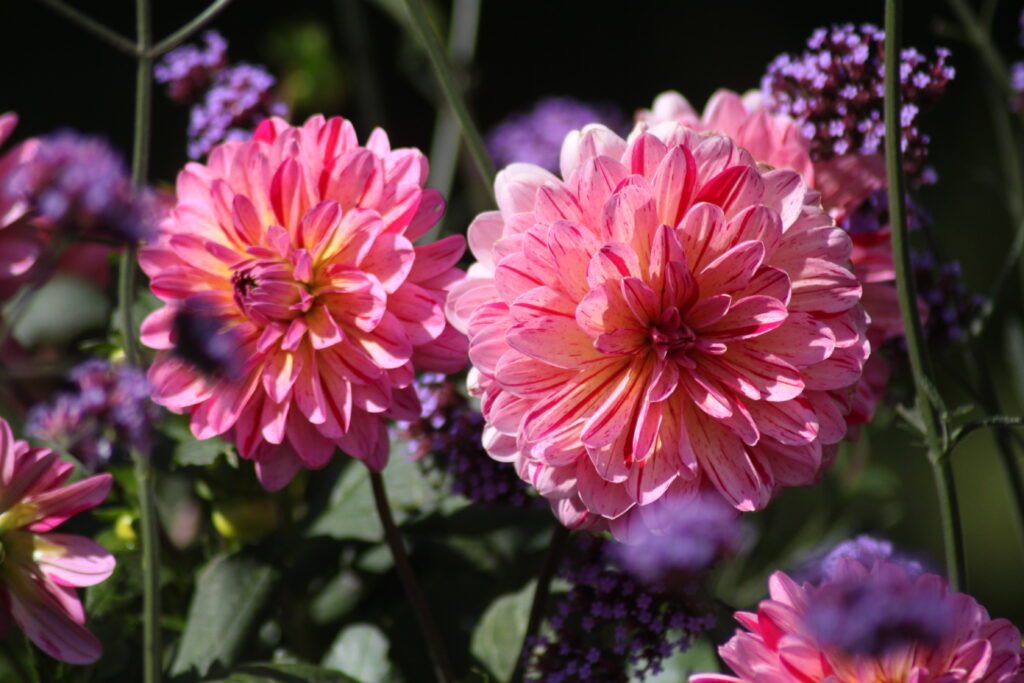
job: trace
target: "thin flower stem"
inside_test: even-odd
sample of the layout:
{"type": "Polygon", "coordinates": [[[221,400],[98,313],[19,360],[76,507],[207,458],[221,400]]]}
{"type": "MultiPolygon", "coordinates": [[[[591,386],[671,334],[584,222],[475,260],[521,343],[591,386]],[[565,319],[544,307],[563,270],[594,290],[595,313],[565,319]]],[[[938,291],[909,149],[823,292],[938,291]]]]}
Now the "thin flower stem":
{"type": "Polygon", "coordinates": [[[470,153],[483,180],[488,187],[493,187],[496,172],[492,161],[487,153],[481,134],[473,122],[455,80],[453,70],[445,51],[429,19],[422,0],[403,0],[420,38],[425,46],[444,94],[461,127],[470,153]]]}
{"type": "MultiPolygon", "coordinates": [[[[131,452],[140,510],[143,586],[143,680],[147,683],[160,683],[162,655],[160,624],[160,546],[153,469],[150,454],[133,448],[131,452]]],[[[148,174],[150,142],[152,85],[151,27],[150,0],[136,0],[137,54],[135,121],[132,163],[132,180],[137,192],[144,187],[148,174]]],[[[133,308],[136,285],[136,266],[137,246],[129,243],[122,254],[119,282],[119,303],[122,315],[122,331],[126,360],[131,365],[139,365],[141,360],[133,308]]]]}
{"type": "Polygon", "coordinates": [[[916,403],[927,446],[927,454],[934,471],[942,522],[948,579],[954,590],[959,590],[964,576],[964,550],[951,463],[947,456],[948,436],[940,412],[931,365],[917,308],[917,297],[911,275],[912,271],[907,234],[905,202],[905,181],[902,169],[900,111],[900,53],[902,33],[902,0],[885,0],[885,147],[893,254],[902,321],[904,326],[908,355],[915,385],[916,403]]]}
{"type": "Polygon", "coordinates": [[[517,662],[510,679],[510,683],[521,683],[525,675],[530,641],[539,631],[543,619],[552,581],[561,565],[571,531],[559,523],[553,531],[540,573],[538,577],[526,629],[517,662]]]}
{"type": "Polygon", "coordinates": [[[968,40],[972,43],[989,71],[992,78],[1003,94],[1007,104],[1013,100],[1017,94],[1014,88],[1006,65],[987,32],[984,24],[969,6],[965,0],[948,0],[948,3],[960,22],[968,40]]]}
{"type": "Polygon", "coordinates": [[[39,0],[40,3],[45,5],[57,13],[76,24],[104,42],[120,51],[136,57],[138,53],[137,45],[130,40],[88,16],[58,0],[39,0]]]}
{"type": "Polygon", "coordinates": [[[214,0],[206,9],[178,30],[152,47],[146,50],[145,55],[151,59],[158,58],[187,40],[208,24],[229,5],[232,0],[214,0]]]}
{"type": "Polygon", "coordinates": [[[437,680],[443,683],[451,683],[455,681],[444,644],[406,553],[400,533],[392,517],[383,479],[380,472],[370,471],[370,479],[377,511],[385,532],[385,537],[394,559],[397,571],[426,642],[437,680]]]}

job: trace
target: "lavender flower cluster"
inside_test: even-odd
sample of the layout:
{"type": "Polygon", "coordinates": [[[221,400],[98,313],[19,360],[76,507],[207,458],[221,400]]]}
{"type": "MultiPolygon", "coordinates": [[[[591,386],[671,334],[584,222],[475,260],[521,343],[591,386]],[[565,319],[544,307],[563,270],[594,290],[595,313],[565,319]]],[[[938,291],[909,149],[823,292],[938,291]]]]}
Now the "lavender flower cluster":
{"type": "Polygon", "coordinates": [[[552,634],[533,638],[523,655],[528,657],[527,678],[552,683],[625,681],[631,673],[641,679],[661,670],[664,659],[689,647],[696,635],[712,627],[715,621],[705,610],[693,609],[679,598],[649,590],[617,566],[605,542],[593,537],[580,535],[560,574],[571,585],[569,590],[557,603],[550,623],[552,634]]]}
{"type": "Polygon", "coordinates": [[[960,262],[940,262],[930,251],[911,251],[911,261],[918,297],[927,304],[928,312],[924,322],[925,334],[930,341],[938,343],[957,343],[965,338],[973,321],[977,318],[984,304],[984,298],[979,294],[970,292],[964,282],[960,262]]]}
{"type": "Polygon", "coordinates": [[[56,395],[52,403],[36,405],[29,414],[26,424],[26,432],[31,436],[57,444],[80,460],[91,471],[107,463],[113,455],[116,443],[143,450],[148,447],[153,423],[159,418],[159,409],[150,400],[149,384],[144,372],[130,366],[116,365],[104,360],[93,359],[76,366],[69,374],[76,390],[56,395]]]}
{"type": "Polygon", "coordinates": [[[590,104],[566,97],[548,97],[540,100],[529,110],[509,116],[492,129],[486,139],[487,149],[498,168],[517,162],[536,164],[552,172],[558,172],[561,146],[567,133],[591,123],[601,123],[614,130],[621,131],[628,125],[624,114],[612,105],[590,104]]]}
{"type": "Polygon", "coordinates": [[[240,63],[228,66],[226,41],[217,32],[208,32],[204,35],[205,49],[192,45],[183,46],[167,54],[154,70],[155,80],[167,84],[169,98],[182,103],[192,102],[188,132],[188,156],[194,160],[207,155],[214,146],[225,141],[248,138],[261,120],[273,116],[287,116],[289,107],[274,96],[275,78],[262,66],[240,63]]]}
{"type": "Polygon", "coordinates": [[[137,242],[149,239],[153,234],[153,203],[135,191],[123,160],[103,139],[62,131],[41,138],[35,152],[26,163],[18,165],[0,184],[0,194],[9,201],[25,201],[39,224],[72,237],[91,236],[122,242],[137,242]]]}
{"type": "MultiPolygon", "coordinates": [[[[823,161],[839,154],[880,154],[885,128],[883,118],[884,84],[884,31],[870,24],[857,27],[847,24],[817,30],[807,42],[807,49],[800,55],[782,54],[772,61],[761,83],[767,105],[773,112],[787,114],[799,122],[804,136],[811,141],[812,158],[823,161]]],[[[901,51],[900,77],[903,107],[901,113],[904,170],[915,183],[924,184],[935,182],[935,171],[925,165],[929,139],[916,125],[917,116],[940,97],[956,72],[947,63],[950,51],[937,47],[931,60],[913,47],[901,51]]]]}
{"type": "MultiPolygon", "coordinates": [[[[846,213],[838,224],[855,239],[860,236],[870,236],[889,229],[889,206],[888,191],[885,187],[871,192],[858,207],[846,213]]],[[[932,218],[923,207],[907,195],[905,204],[907,227],[911,230],[915,230],[930,222],[932,218]]]]}
{"type": "Polygon", "coordinates": [[[422,405],[422,416],[419,420],[399,423],[398,427],[413,459],[420,459],[429,455],[450,474],[452,491],[468,498],[478,505],[488,506],[501,504],[522,508],[531,504],[532,500],[527,494],[525,485],[512,468],[492,460],[482,446],[483,417],[444,375],[437,373],[427,373],[418,379],[415,386],[422,405]]]}

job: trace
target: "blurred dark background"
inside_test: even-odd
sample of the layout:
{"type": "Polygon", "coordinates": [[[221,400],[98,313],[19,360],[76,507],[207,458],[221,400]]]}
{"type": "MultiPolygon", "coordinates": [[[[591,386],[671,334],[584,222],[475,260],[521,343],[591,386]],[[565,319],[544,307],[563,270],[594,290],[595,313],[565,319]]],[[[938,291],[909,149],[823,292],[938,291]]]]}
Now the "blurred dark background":
{"type": "MultiPolygon", "coordinates": [[[[799,52],[813,28],[839,22],[882,22],[882,0],[833,2],[776,1],[595,3],[587,1],[487,0],[483,3],[476,59],[467,78],[472,108],[484,130],[544,95],[568,95],[585,100],[613,102],[627,111],[646,106],[664,89],[681,90],[697,108],[720,86],[741,91],[756,87],[769,61],[781,52],[799,52]]],[[[318,111],[351,117],[362,137],[375,125],[386,126],[394,144],[429,149],[435,116],[435,87],[426,60],[401,28],[402,4],[396,0],[353,0],[290,2],[238,0],[211,24],[228,39],[230,60],[265,64],[281,81],[282,91],[294,104],[293,121],[318,111]],[[381,96],[380,120],[369,120],[366,102],[359,99],[369,83],[381,96]],[[354,39],[361,37],[369,54],[369,71],[354,58],[354,39]]],[[[934,216],[942,255],[960,260],[969,289],[986,294],[1012,239],[982,70],[971,48],[957,38],[956,25],[943,2],[907,3],[905,43],[926,51],[938,44],[951,48],[958,73],[940,104],[920,120],[933,141],[931,159],[940,176],[938,185],[922,190],[918,198],[934,216]]],[[[131,145],[134,75],[132,61],[31,0],[0,2],[0,111],[15,110],[22,119],[14,139],[67,127],[103,134],[126,153],[131,145]]],[[[840,459],[840,471],[824,487],[786,492],[774,509],[761,517],[763,544],[796,539],[807,547],[841,533],[876,531],[940,564],[941,546],[930,468],[912,436],[886,410],[861,443],[840,459]],[[820,506],[833,504],[828,495],[867,464],[874,488],[858,507],[827,519],[820,506]]],[[[1024,547],[989,433],[968,437],[954,455],[967,538],[970,591],[995,614],[1024,622],[1024,547]]],[[[1003,334],[1022,319],[1017,279],[998,303],[998,313],[974,354],[992,366],[1006,412],[1022,412],[1019,378],[1024,359],[1007,349],[1003,334]]],[[[188,111],[171,103],[158,86],[154,93],[152,180],[167,183],[184,162],[188,111]]],[[[135,28],[131,0],[76,0],[71,4],[129,37],[135,28]]],[[[163,37],[194,16],[207,3],[194,0],[154,1],[155,38],[163,37]]],[[[1007,61],[1024,58],[1018,39],[1020,3],[1000,2],[995,23],[998,42],[1007,61]]],[[[951,407],[972,401],[956,378],[963,373],[962,348],[941,351],[939,364],[943,394],[951,407]]],[[[456,183],[447,229],[454,232],[470,210],[460,197],[474,182],[456,183]]],[[[438,25],[446,26],[448,5],[436,5],[438,25]]],[[[761,597],[750,587],[736,599],[761,597]]]]}

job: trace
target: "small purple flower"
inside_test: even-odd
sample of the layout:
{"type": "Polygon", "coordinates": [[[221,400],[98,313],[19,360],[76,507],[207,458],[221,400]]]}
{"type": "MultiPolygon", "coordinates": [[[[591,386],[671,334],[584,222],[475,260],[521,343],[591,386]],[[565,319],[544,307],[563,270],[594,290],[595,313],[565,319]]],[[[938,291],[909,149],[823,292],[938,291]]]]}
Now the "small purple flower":
{"type": "Polygon", "coordinates": [[[558,171],[561,145],[567,133],[591,123],[600,123],[621,132],[628,124],[622,112],[610,105],[592,105],[571,98],[561,97],[550,97],[539,100],[532,109],[509,116],[491,130],[486,141],[488,151],[499,168],[515,162],[533,163],[553,172],[558,171]]]}
{"type": "Polygon", "coordinates": [[[612,544],[612,552],[622,565],[645,584],[667,591],[686,585],[717,561],[738,551],[743,540],[743,529],[740,525],[736,510],[717,497],[702,497],[674,507],[657,507],[654,512],[644,517],[645,526],[629,544],[612,544]]]}
{"type": "MultiPolygon", "coordinates": [[[[804,135],[810,140],[812,159],[821,160],[848,153],[880,154],[885,128],[881,124],[884,94],[884,32],[868,23],[858,27],[848,24],[815,31],[807,43],[808,50],[800,55],[780,55],[769,66],[761,85],[772,113],[785,113],[797,120],[804,135]]],[[[910,178],[920,185],[932,181],[934,173],[926,164],[928,138],[915,127],[918,114],[937,101],[954,75],[954,69],[946,64],[950,51],[938,48],[930,60],[914,48],[901,51],[900,75],[903,106],[901,116],[905,170],[910,178]]]]}
{"type": "MultiPolygon", "coordinates": [[[[885,187],[869,194],[859,206],[846,214],[838,225],[854,237],[872,235],[889,228],[889,214],[888,191],[885,187]]],[[[932,220],[928,212],[908,195],[905,202],[907,226],[914,231],[932,220]]]]}
{"type": "Polygon", "coordinates": [[[229,330],[224,329],[221,321],[216,317],[197,310],[182,309],[174,317],[172,328],[174,345],[173,353],[192,365],[206,376],[216,379],[222,377],[237,379],[241,375],[242,361],[238,353],[239,343],[238,335],[229,330]]]}
{"type": "Polygon", "coordinates": [[[154,213],[152,204],[147,197],[135,192],[122,159],[103,139],[62,131],[41,138],[36,152],[30,160],[12,171],[0,188],[0,193],[9,198],[25,201],[41,222],[72,236],[89,235],[118,241],[137,242],[149,239],[153,234],[154,213]]]}
{"type": "Polygon", "coordinates": [[[945,640],[956,624],[955,604],[941,598],[943,594],[938,581],[931,581],[908,574],[902,566],[882,560],[876,560],[878,570],[869,573],[856,558],[837,560],[830,580],[816,592],[805,616],[805,625],[820,643],[851,655],[864,654],[877,656],[891,650],[913,644],[934,648],[945,640]]]}
{"type": "Polygon", "coordinates": [[[93,359],[76,366],[69,375],[76,386],[76,391],[58,394],[52,403],[38,405],[32,409],[27,419],[26,430],[30,435],[57,444],[77,457],[87,468],[94,470],[103,465],[112,457],[115,445],[121,444],[140,450],[149,448],[152,424],[159,418],[159,408],[149,400],[150,386],[144,372],[132,367],[112,364],[106,360],[93,359]]]}
{"type": "Polygon", "coordinates": [[[275,83],[274,78],[264,67],[240,63],[218,72],[212,85],[202,101],[192,107],[189,128],[188,154],[190,158],[197,159],[206,155],[216,145],[228,140],[247,139],[255,127],[263,120],[272,116],[286,116],[289,110],[285,104],[275,99],[272,89],[275,83]]]}
{"type": "Polygon", "coordinates": [[[569,590],[556,603],[549,621],[551,632],[528,643],[522,655],[527,658],[527,679],[544,681],[626,681],[631,673],[640,680],[661,670],[663,660],[675,652],[688,649],[696,635],[712,627],[715,619],[692,600],[654,591],[643,586],[617,565],[605,542],[589,536],[576,536],[559,575],[569,583],[569,590]]]}
{"type": "Polygon", "coordinates": [[[916,576],[924,571],[922,564],[910,556],[897,554],[891,542],[866,535],[860,535],[855,538],[841,543],[826,554],[820,555],[809,561],[799,573],[803,581],[819,585],[831,580],[839,575],[843,563],[847,560],[855,560],[869,570],[877,561],[885,561],[901,565],[908,574],[916,576]]]}
{"type": "Polygon", "coordinates": [[[928,311],[924,322],[925,334],[929,341],[938,344],[955,343],[965,340],[972,324],[977,318],[984,304],[984,298],[976,293],[970,293],[963,279],[959,262],[939,262],[931,251],[911,251],[911,260],[918,298],[926,303],[928,311]]]}
{"type": "Polygon", "coordinates": [[[217,31],[208,31],[203,34],[205,49],[195,45],[186,45],[169,52],[154,68],[154,77],[157,82],[167,84],[168,97],[178,103],[191,103],[197,101],[211,84],[216,74],[227,66],[227,43],[217,31]]]}

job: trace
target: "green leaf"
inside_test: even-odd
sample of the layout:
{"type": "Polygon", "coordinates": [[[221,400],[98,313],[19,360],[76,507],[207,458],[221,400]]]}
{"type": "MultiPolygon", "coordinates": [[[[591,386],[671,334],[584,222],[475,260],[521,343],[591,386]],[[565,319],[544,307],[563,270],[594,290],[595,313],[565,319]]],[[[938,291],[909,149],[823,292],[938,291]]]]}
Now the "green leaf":
{"type": "Polygon", "coordinates": [[[101,328],[107,320],[109,305],[102,292],[93,285],[79,278],[65,275],[57,275],[44,285],[32,297],[13,330],[13,336],[20,344],[30,347],[43,343],[60,343],[68,341],[89,330],[101,328]]]}
{"type": "Polygon", "coordinates": [[[238,555],[222,555],[213,559],[199,574],[189,610],[185,630],[171,670],[173,676],[195,668],[204,676],[214,663],[231,664],[257,613],[267,597],[275,575],[274,570],[249,558],[238,555]]]}
{"type": "Polygon", "coordinates": [[[357,572],[346,569],[339,573],[321,589],[313,599],[309,611],[310,616],[315,623],[324,624],[340,618],[349,612],[358,602],[363,593],[364,585],[357,572]]]}
{"type": "Polygon", "coordinates": [[[323,666],[340,671],[353,677],[362,683],[383,683],[388,676],[390,665],[388,658],[389,642],[381,630],[372,624],[359,623],[347,626],[337,636],[321,662],[323,666]]]}
{"type": "Polygon", "coordinates": [[[267,662],[246,664],[234,668],[226,678],[212,679],[207,679],[208,683],[362,683],[342,673],[303,663],[273,663],[267,662]]]}
{"type": "Polygon", "coordinates": [[[472,635],[470,647],[471,653],[493,673],[498,680],[508,680],[520,655],[536,584],[534,580],[518,592],[501,596],[493,602],[483,614],[472,635]]]}
{"type": "Polygon", "coordinates": [[[188,416],[170,415],[160,424],[159,431],[176,443],[172,455],[175,463],[180,466],[206,466],[214,463],[221,454],[227,453],[230,447],[225,441],[218,437],[201,440],[196,439],[188,427],[188,416]]]}
{"type": "Polygon", "coordinates": [[[1019,405],[1024,405],[1024,329],[1019,318],[1013,318],[1007,322],[1004,335],[1005,360],[1010,370],[1010,375],[1016,398],[1019,405]]]}

